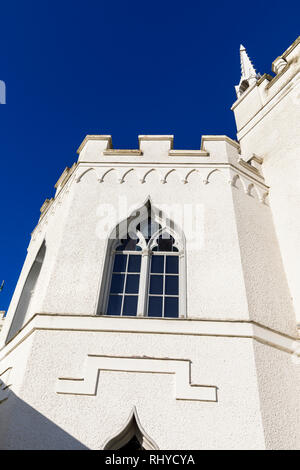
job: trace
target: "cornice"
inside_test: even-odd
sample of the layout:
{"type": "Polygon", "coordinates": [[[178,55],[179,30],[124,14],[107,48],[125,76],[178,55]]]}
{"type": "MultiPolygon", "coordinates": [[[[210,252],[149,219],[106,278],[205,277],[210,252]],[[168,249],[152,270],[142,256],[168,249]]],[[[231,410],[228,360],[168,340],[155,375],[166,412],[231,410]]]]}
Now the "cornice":
{"type": "MultiPolygon", "coordinates": [[[[84,171],[76,173],[76,182],[79,183],[84,175],[89,171],[95,171],[98,180],[101,184],[105,181],[105,177],[112,171],[116,171],[118,182],[122,183],[126,182],[126,176],[135,172],[138,180],[142,183],[144,183],[148,174],[156,170],[160,175],[160,180],[163,184],[167,182],[168,175],[177,170],[179,174],[179,179],[184,183],[188,182],[188,176],[194,171],[198,172],[204,177],[203,181],[206,185],[209,181],[209,176],[215,170],[227,169],[245,178],[259,186],[263,191],[268,192],[269,188],[265,183],[262,175],[248,163],[243,161],[244,165],[237,165],[227,162],[218,163],[204,162],[159,162],[147,162],[141,161],[130,161],[121,163],[120,161],[103,163],[81,162],[78,168],[84,171]]],[[[226,180],[231,183],[231,178],[228,180],[228,175],[223,172],[224,176],[226,180]]]]}

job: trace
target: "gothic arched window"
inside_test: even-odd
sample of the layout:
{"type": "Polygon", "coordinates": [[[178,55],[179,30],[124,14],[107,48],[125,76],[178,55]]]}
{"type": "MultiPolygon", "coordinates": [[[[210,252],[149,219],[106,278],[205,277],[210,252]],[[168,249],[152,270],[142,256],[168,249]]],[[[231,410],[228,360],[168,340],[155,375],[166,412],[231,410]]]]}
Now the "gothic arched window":
{"type": "Polygon", "coordinates": [[[113,264],[110,289],[106,315],[113,315],[136,316],[137,312],[139,289],[141,265],[141,247],[137,244],[139,240],[128,237],[120,241],[112,252],[113,256],[113,264]]]}
{"type": "Polygon", "coordinates": [[[117,227],[114,232],[114,239],[111,239],[108,248],[105,273],[100,297],[99,314],[118,316],[139,316],[163,318],[175,318],[185,316],[185,271],[183,241],[174,229],[173,223],[162,219],[161,214],[155,211],[148,202],[143,208],[117,227]]]}

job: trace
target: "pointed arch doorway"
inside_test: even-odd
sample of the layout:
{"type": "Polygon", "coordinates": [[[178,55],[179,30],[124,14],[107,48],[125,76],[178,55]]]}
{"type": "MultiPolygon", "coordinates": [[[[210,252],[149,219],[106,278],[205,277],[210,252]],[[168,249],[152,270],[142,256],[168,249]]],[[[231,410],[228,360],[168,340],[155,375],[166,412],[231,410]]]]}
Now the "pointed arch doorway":
{"type": "Polygon", "coordinates": [[[137,412],[135,407],[134,407],[125,425],[118,433],[108,440],[104,446],[103,450],[118,450],[121,452],[127,452],[143,450],[158,450],[158,447],[155,443],[147,434],[141,425],[137,412]]]}

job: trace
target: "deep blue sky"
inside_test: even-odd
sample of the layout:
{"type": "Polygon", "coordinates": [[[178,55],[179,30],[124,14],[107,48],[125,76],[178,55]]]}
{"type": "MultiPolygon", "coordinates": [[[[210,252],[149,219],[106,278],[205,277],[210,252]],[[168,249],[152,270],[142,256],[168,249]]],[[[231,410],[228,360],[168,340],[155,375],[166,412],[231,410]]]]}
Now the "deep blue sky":
{"type": "Polygon", "coordinates": [[[235,139],[235,126],[230,106],[235,100],[234,87],[240,79],[239,46],[243,42],[258,72],[271,72],[271,62],[299,36],[300,1],[277,1],[243,2],[231,1],[107,0],[66,1],[62,0],[16,1],[0,1],[0,79],[7,83],[7,105],[0,105],[1,194],[0,277],[7,282],[0,296],[0,310],[7,308],[26,254],[31,232],[38,221],[39,209],[46,197],[53,197],[53,186],[65,167],[71,165],[76,159],[76,150],[86,134],[112,134],[114,148],[137,148],[138,134],[175,134],[174,148],[200,148],[201,134],[226,134],[235,139]]]}

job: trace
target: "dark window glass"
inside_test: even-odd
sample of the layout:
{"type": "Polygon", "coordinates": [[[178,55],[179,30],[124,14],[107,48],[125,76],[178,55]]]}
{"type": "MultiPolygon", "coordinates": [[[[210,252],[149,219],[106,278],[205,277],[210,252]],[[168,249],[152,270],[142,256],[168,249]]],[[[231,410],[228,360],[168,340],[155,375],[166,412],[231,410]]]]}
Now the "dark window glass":
{"type": "Polygon", "coordinates": [[[128,442],[119,449],[118,448],[118,453],[126,453],[130,455],[132,454],[132,452],[143,450],[145,450],[135,435],[134,435],[129,442],[128,442]]]}
{"type": "Polygon", "coordinates": [[[109,298],[108,308],[107,311],[107,315],[120,315],[121,309],[122,300],[122,296],[116,295],[110,295],[109,298]]]}
{"type": "Polygon", "coordinates": [[[160,235],[157,241],[158,245],[157,247],[153,248],[153,251],[174,252],[178,252],[178,248],[174,247],[175,240],[169,233],[165,232],[164,233],[160,235]]]}
{"type": "Polygon", "coordinates": [[[178,298],[176,297],[165,297],[165,309],[164,316],[167,317],[174,317],[172,318],[178,317],[178,298]]]}
{"type": "Polygon", "coordinates": [[[139,278],[140,276],[136,274],[128,274],[127,277],[126,283],[126,287],[125,292],[128,293],[138,293],[139,287],[139,278]]]}
{"type": "Polygon", "coordinates": [[[158,251],[172,251],[172,249],[173,243],[172,238],[166,238],[160,237],[158,243],[158,251]]]}
{"type": "Polygon", "coordinates": [[[155,275],[151,275],[150,280],[150,294],[163,294],[163,276],[155,275]]]}
{"type": "Polygon", "coordinates": [[[140,272],[141,262],[141,256],[139,255],[130,255],[129,258],[128,267],[128,271],[131,272],[140,272]]]}
{"type": "Polygon", "coordinates": [[[127,255],[117,254],[116,253],[114,263],[113,272],[125,272],[126,270],[127,255]]]}
{"type": "Polygon", "coordinates": [[[154,273],[163,273],[164,271],[164,256],[156,255],[151,257],[151,272],[154,273]]]}
{"type": "Polygon", "coordinates": [[[149,299],[148,316],[151,317],[162,317],[162,297],[154,297],[150,296],[149,299]]]}
{"type": "Polygon", "coordinates": [[[178,272],[178,256],[166,256],[166,273],[172,273],[177,274],[178,272]]]}
{"type": "Polygon", "coordinates": [[[126,277],[122,274],[113,274],[112,276],[112,280],[110,292],[113,293],[122,293],[123,291],[124,281],[124,277],[126,277]]]}
{"type": "Polygon", "coordinates": [[[166,276],[165,281],[165,294],[174,295],[178,295],[178,276],[166,276]]]}
{"type": "Polygon", "coordinates": [[[138,239],[134,239],[129,237],[128,238],[120,240],[120,244],[116,247],[116,251],[136,251],[137,245],[137,244],[139,241],[138,239]]]}
{"type": "Polygon", "coordinates": [[[123,315],[130,316],[135,316],[137,312],[137,306],[138,296],[125,296],[124,298],[123,315]]]}

